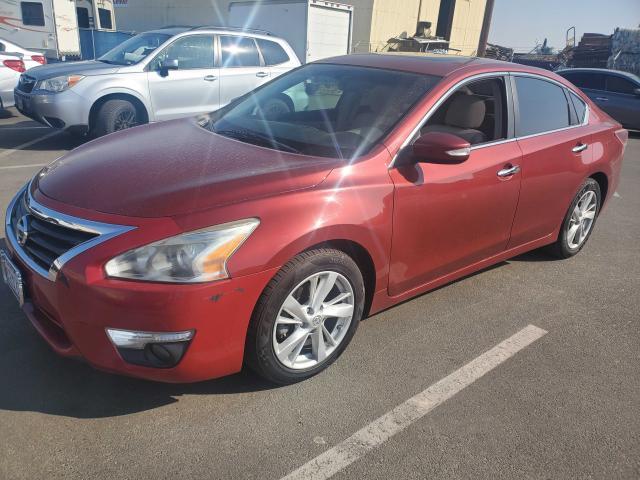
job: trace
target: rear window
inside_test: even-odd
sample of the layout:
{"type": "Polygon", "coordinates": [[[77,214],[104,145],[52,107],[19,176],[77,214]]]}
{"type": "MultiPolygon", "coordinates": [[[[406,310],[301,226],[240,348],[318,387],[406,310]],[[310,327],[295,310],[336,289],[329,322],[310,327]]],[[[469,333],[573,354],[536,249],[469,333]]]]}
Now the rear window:
{"type": "Polygon", "coordinates": [[[99,17],[100,21],[100,27],[104,29],[112,29],[113,27],[112,22],[111,11],[103,8],[98,8],[99,17]]]}
{"type": "Polygon", "coordinates": [[[617,76],[612,75],[608,75],[606,81],[606,90],[615,93],[619,93],[633,95],[634,93],[634,89],[637,88],[634,83],[624,78],[617,76]]]}
{"type": "Polygon", "coordinates": [[[260,57],[255,42],[251,38],[231,36],[221,36],[220,39],[222,59],[222,67],[245,67],[260,66],[260,57]]]}
{"type": "Polygon", "coordinates": [[[577,119],[577,124],[581,124],[585,121],[586,107],[586,103],[575,94],[570,91],[570,98],[576,113],[577,119]]]}
{"type": "Polygon", "coordinates": [[[256,40],[261,51],[266,65],[275,65],[287,62],[289,61],[289,57],[283,48],[279,44],[275,42],[262,39],[256,39],[256,40]]]}
{"type": "Polygon", "coordinates": [[[78,25],[79,28],[90,28],[90,23],[88,9],[83,7],[77,7],[76,9],[78,25]]]}
{"type": "Polygon", "coordinates": [[[43,7],[42,3],[36,2],[21,2],[22,23],[25,25],[38,26],[45,26],[45,20],[43,7]]]}
{"type": "Polygon", "coordinates": [[[524,136],[556,130],[570,126],[570,114],[569,107],[563,88],[553,83],[539,79],[524,77],[516,77],[516,86],[518,98],[519,120],[516,129],[516,136],[524,136]]]}

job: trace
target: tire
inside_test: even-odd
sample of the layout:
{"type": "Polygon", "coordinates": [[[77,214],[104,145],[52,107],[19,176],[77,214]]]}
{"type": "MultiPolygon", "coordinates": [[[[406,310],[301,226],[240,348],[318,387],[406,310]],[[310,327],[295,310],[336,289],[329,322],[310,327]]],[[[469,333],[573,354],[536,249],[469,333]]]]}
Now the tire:
{"type": "Polygon", "coordinates": [[[548,251],[555,256],[562,259],[570,258],[575,255],[584,247],[593,231],[601,206],[601,191],[598,183],[593,178],[589,178],[584,181],[570,205],[563,221],[557,241],[548,247],[548,251]],[[585,207],[584,213],[590,215],[593,213],[593,218],[581,217],[580,225],[576,231],[575,236],[571,234],[577,224],[576,218],[581,216],[575,213],[583,207],[585,207]],[[586,234],[582,235],[580,228],[586,229],[586,234]],[[587,227],[584,222],[591,220],[587,227]],[[593,199],[586,204],[587,199],[593,199]],[[581,207],[577,205],[581,202],[581,207]]]}
{"type": "Polygon", "coordinates": [[[256,305],[248,330],[244,362],[259,375],[273,383],[283,385],[299,382],[317,374],[333,363],[342,353],[353,337],[363,313],[365,300],[365,290],[362,275],[353,259],[341,251],[322,248],[301,253],[288,262],[273,278],[263,292],[256,305]],[[292,296],[297,296],[299,301],[296,305],[304,307],[297,316],[289,313],[288,306],[292,296]],[[312,302],[309,297],[312,282],[317,282],[318,302],[312,302]],[[287,341],[293,346],[293,340],[297,341],[296,348],[292,347],[291,354],[287,354],[287,341]],[[298,324],[283,324],[278,322],[297,322],[304,314],[306,319],[298,324]],[[335,277],[333,286],[325,296],[324,291],[335,277]],[[328,312],[340,312],[341,317],[331,317],[328,312]],[[346,315],[352,305],[351,317],[348,321],[346,315]],[[339,296],[344,299],[333,304],[339,296]],[[321,306],[313,311],[313,304],[321,306]]]}
{"type": "Polygon", "coordinates": [[[138,112],[133,104],[127,100],[113,99],[105,102],[100,108],[97,115],[95,126],[92,131],[93,136],[98,137],[105,135],[137,125],[140,121],[138,112]]]}

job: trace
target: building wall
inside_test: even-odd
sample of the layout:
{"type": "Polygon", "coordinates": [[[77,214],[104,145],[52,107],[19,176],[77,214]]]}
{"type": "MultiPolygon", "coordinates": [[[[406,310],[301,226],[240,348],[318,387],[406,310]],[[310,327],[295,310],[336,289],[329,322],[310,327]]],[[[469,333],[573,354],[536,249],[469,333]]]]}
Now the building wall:
{"type": "Polygon", "coordinates": [[[461,50],[461,55],[475,55],[477,51],[486,5],[486,0],[457,0],[455,7],[452,27],[450,41],[450,47],[461,50]]]}
{"type": "Polygon", "coordinates": [[[139,32],[171,25],[224,25],[226,21],[229,1],[225,0],[220,1],[184,0],[177,1],[173,0],[129,0],[127,6],[115,8],[118,29],[125,31],[135,31],[139,32]]]}

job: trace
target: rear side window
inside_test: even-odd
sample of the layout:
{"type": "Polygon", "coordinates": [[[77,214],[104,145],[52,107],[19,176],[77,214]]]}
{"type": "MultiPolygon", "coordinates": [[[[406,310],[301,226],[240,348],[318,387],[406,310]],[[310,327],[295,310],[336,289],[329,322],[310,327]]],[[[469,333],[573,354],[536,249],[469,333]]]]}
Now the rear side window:
{"type": "Polygon", "coordinates": [[[106,29],[111,29],[113,28],[112,23],[111,11],[103,8],[98,8],[100,23],[101,28],[106,29]]]}
{"type": "Polygon", "coordinates": [[[275,42],[262,39],[256,39],[256,40],[261,51],[266,65],[276,65],[287,62],[289,61],[289,57],[283,48],[279,44],[275,42]]]}
{"type": "Polygon", "coordinates": [[[43,7],[42,3],[38,2],[21,2],[22,23],[25,25],[38,26],[45,26],[45,20],[43,7]]]}
{"type": "Polygon", "coordinates": [[[575,85],[583,89],[605,90],[605,79],[603,74],[599,73],[576,72],[574,73],[562,73],[563,78],[564,77],[575,85]]]}
{"type": "Polygon", "coordinates": [[[78,25],[79,28],[90,28],[90,25],[88,9],[83,7],[77,7],[76,9],[78,25]]]}
{"type": "Polygon", "coordinates": [[[247,67],[260,66],[260,57],[254,40],[250,38],[233,36],[221,36],[220,39],[222,59],[222,67],[247,67]]]}
{"type": "Polygon", "coordinates": [[[577,116],[577,120],[576,124],[581,124],[585,121],[586,107],[585,102],[581,99],[574,93],[570,92],[569,95],[577,116]]]}
{"type": "Polygon", "coordinates": [[[635,84],[628,80],[624,78],[617,76],[612,75],[608,75],[606,79],[606,90],[615,93],[619,93],[633,95],[634,93],[634,89],[637,88],[635,84]]]}
{"type": "Polygon", "coordinates": [[[531,135],[556,130],[570,126],[570,114],[569,107],[563,88],[550,82],[538,79],[525,77],[516,77],[516,86],[518,98],[519,120],[516,126],[516,136],[523,136],[531,135]]]}

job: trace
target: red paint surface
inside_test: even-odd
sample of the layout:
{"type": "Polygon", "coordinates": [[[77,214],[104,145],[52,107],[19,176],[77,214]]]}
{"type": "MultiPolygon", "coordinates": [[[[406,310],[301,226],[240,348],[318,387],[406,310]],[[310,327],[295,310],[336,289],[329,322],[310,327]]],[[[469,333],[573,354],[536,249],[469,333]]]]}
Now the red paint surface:
{"type": "Polygon", "coordinates": [[[358,55],[330,60],[336,62],[422,72],[446,76],[371,153],[352,162],[288,154],[240,143],[201,129],[190,119],[142,127],[96,140],[64,156],[33,190],[36,200],[53,209],[83,218],[138,227],[73,258],[61,270],[66,281],[51,282],[32,273],[23,264],[30,303],[25,306],[26,313],[52,347],[62,355],[80,355],[97,368],[129,375],[171,382],[197,381],[240,371],[248,322],[259,295],[279,268],[300,252],[327,241],[352,242],[367,252],[373,264],[372,313],[505,259],[555,241],[566,209],[584,179],[596,173],[605,173],[609,183],[607,198],[614,193],[621,169],[622,146],[613,133],[621,127],[581,95],[592,111],[587,126],[472,150],[469,160],[457,165],[420,164],[389,169],[392,158],[426,112],[457,81],[482,72],[531,71],[569,85],[553,73],[502,62],[458,59],[427,61],[413,57],[358,55]],[[104,273],[104,263],[122,252],[178,233],[249,217],[259,217],[261,225],[227,263],[232,279],[200,285],[170,285],[108,279],[104,273]],[[106,336],[105,327],[155,331],[197,330],[195,337],[180,365],[171,369],[155,369],[124,364],[106,336]],[[521,165],[521,173],[499,179],[495,173],[509,164],[521,165]],[[589,143],[589,149],[577,155],[570,151],[579,142],[589,143]]]}

